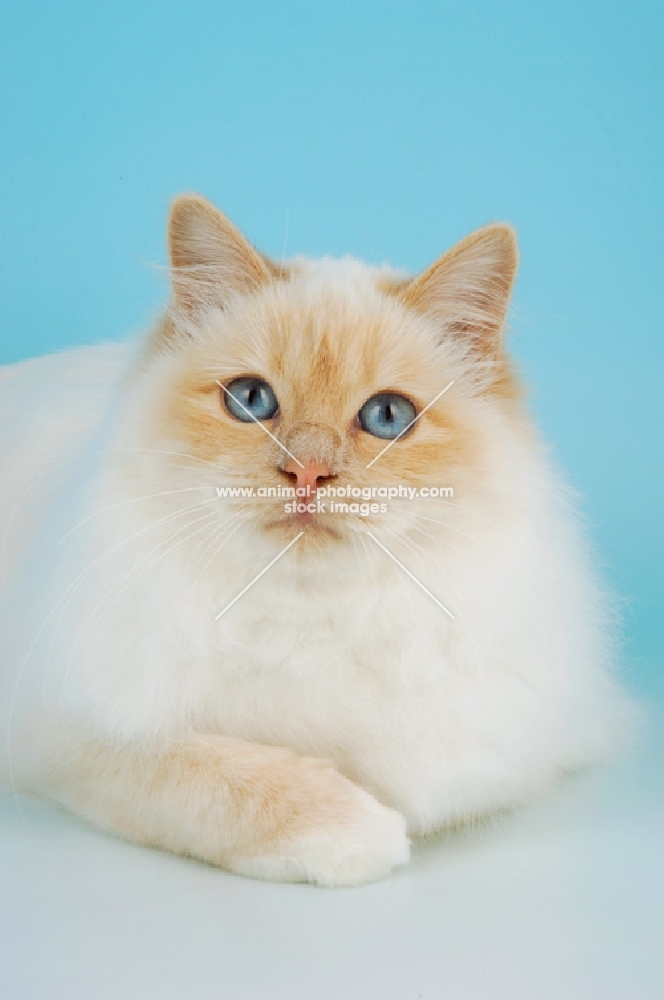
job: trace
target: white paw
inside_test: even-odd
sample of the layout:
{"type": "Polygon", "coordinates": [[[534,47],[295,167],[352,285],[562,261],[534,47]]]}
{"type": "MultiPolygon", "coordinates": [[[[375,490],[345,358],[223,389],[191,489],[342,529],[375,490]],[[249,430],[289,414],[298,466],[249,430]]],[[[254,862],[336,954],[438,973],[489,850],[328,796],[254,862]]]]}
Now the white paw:
{"type": "Polygon", "coordinates": [[[370,794],[332,769],[319,770],[319,779],[325,777],[324,788],[318,787],[315,801],[309,801],[306,808],[300,812],[290,831],[267,850],[248,856],[233,859],[231,866],[236,873],[272,881],[309,882],[324,886],[351,886],[385,877],[396,867],[408,863],[410,855],[410,843],[406,831],[406,821],[401,814],[381,804],[370,794]]]}

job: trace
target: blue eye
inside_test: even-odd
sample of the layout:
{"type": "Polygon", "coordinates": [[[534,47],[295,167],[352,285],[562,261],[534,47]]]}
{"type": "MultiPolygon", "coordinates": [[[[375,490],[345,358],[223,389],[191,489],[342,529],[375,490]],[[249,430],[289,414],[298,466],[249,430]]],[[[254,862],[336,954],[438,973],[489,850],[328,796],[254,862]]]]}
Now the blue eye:
{"type": "Polygon", "coordinates": [[[372,397],[364,403],[358,414],[361,428],[365,431],[377,437],[387,439],[393,439],[403,432],[416,417],[416,409],[412,402],[405,397],[394,393],[381,393],[372,397]]]}
{"type": "Polygon", "coordinates": [[[269,419],[277,412],[279,405],[274,391],[266,381],[255,377],[241,377],[233,380],[228,384],[224,393],[226,408],[237,419],[244,422],[261,421],[269,419]]]}

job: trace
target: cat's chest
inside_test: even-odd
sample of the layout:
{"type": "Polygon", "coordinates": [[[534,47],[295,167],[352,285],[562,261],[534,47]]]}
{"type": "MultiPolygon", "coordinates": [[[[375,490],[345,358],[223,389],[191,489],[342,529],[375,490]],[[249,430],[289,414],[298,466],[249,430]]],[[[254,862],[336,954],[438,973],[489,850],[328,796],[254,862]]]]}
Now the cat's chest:
{"type": "Polygon", "coordinates": [[[236,608],[236,615],[220,633],[219,647],[211,663],[205,709],[207,718],[218,730],[247,738],[291,742],[299,734],[302,738],[302,749],[314,749],[315,740],[333,741],[339,733],[352,734],[408,710],[408,704],[424,704],[440,690],[449,666],[452,649],[451,636],[437,608],[415,598],[405,609],[401,592],[387,587],[377,602],[375,592],[364,596],[363,591],[332,592],[321,587],[319,592],[273,591],[263,603],[236,608]]]}

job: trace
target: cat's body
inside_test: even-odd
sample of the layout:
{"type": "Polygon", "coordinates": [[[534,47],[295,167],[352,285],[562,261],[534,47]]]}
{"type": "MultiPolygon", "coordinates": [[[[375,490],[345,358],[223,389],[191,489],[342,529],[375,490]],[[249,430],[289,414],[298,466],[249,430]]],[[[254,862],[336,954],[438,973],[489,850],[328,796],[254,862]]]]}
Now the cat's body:
{"type": "Polygon", "coordinates": [[[0,512],[6,529],[1,694],[7,743],[3,769],[16,787],[37,790],[120,834],[259,876],[343,884],[377,876],[408,858],[407,834],[430,831],[516,804],[538,793],[561,773],[607,756],[623,730],[630,710],[611,677],[612,652],[605,611],[573,514],[532,430],[500,339],[515,262],[512,236],[503,226],[482,230],[411,283],[351,262],[295,262],[282,271],[255,253],[230,225],[199,199],[182,199],[170,223],[175,303],[146,346],[89,348],[5,369],[0,382],[3,431],[0,512]],[[219,498],[216,487],[294,484],[452,486],[454,499],[389,500],[386,514],[285,514],[283,500],[219,498]],[[390,447],[354,417],[371,394],[391,392],[413,402],[419,417],[390,447]],[[247,375],[271,384],[281,405],[270,419],[235,419],[224,405],[231,381],[247,375]]]}

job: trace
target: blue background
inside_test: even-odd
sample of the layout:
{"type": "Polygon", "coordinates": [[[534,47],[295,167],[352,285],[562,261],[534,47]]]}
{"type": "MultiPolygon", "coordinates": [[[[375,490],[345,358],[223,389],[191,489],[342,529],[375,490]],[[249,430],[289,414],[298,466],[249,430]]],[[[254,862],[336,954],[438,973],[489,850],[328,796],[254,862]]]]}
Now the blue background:
{"type": "Polygon", "coordinates": [[[150,321],[166,293],[164,279],[149,263],[165,263],[164,229],[168,200],[180,190],[198,190],[214,200],[262,248],[271,253],[344,254],[418,270],[473,227],[498,218],[514,222],[520,235],[522,264],[512,312],[512,346],[532,386],[532,406],[579,492],[612,586],[626,597],[626,626],[633,684],[648,693],[662,690],[659,645],[663,552],[662,392],[664,311],[662,235],[664,231],[663,145],[664,11],[661,2],[363,2],[218,2],[10,3],[4,0],[0,28],[0,87],[3,154],[0,161],[0,361],[7,362],[74,344],[121,337],[150,321]]]}

